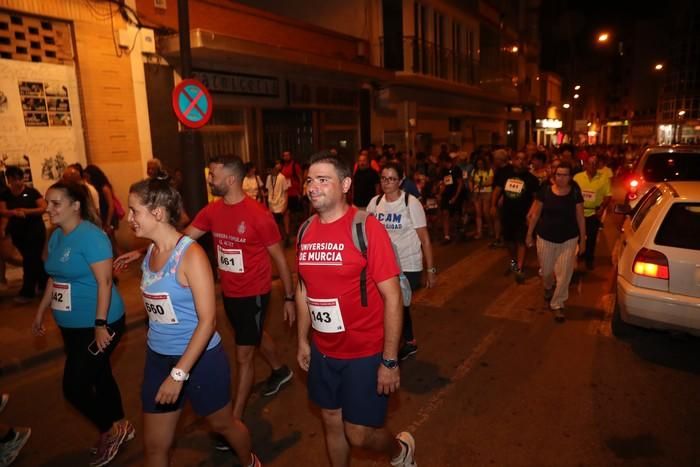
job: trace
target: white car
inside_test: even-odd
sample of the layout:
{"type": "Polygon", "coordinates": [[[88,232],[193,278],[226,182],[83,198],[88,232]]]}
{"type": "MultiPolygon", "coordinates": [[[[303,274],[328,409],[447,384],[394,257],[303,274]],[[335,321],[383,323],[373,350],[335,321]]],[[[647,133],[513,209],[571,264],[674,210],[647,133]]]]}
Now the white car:
{"type": "Polygon", "coordinates": [[[669,182],[655,185],[642,197],[634,210],[622,204],[615,211],[627,214],[617,250],[617,292],[612,324],[613,335],[620,336],[628,334],[632,329],[629,324],[650,328],[681,331],[700,336],[700,182],[669,182]]]}
{"type": "Polygon", "coordinates": [[[626,177],[625,182],[626,196],[625,201],[631,208],[635,208],[640,199],[654,186],[658,183],[673,181],[700,181],[700,146],[694,145],[668,145],[664,146],[651,146],[644,149],[638,159],[634,169],[626,177]]]}

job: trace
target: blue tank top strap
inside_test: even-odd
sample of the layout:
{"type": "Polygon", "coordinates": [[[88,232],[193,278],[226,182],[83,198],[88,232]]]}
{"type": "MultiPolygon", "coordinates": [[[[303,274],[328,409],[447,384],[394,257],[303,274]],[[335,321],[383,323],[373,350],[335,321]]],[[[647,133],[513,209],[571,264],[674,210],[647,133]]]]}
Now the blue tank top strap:
{"type": "Polygon", "coordinates": [[[169,273],[176,273],[180,263],[183,254],[186,250],[194,241],[193,239],[185,235],[183,235],[178,241],[168,261],[166,269],[166,275],[169,273]]]}

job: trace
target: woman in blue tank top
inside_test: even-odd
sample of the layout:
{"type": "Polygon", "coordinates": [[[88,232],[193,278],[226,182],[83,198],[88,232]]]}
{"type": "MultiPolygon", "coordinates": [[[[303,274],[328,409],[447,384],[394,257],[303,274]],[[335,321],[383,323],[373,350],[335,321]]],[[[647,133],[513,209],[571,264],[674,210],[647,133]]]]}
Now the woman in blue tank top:
{"type": "Polygon", "coordinates": [[[175,229],[182,210],[181,195],[165,180],[147,179],[131,186],[129,197],[129,223],[137,236],[152,241],[142,265],[143,273],[141,287],[144,304],[149,320],[146,361],[141,395],[144,413],[145,463],[148,467],[167,466],[176,427],[184,403],[188,399],[197,415],[206,417],[213,429],[223,435],[245,465],[260,466],[259,460],[251,451],[251,442],[248,430],[240,420],[234,420],[232,413],[229,363],[216,330],[216,312],[214,280],[208,259],[201,246],[175,229]]]}

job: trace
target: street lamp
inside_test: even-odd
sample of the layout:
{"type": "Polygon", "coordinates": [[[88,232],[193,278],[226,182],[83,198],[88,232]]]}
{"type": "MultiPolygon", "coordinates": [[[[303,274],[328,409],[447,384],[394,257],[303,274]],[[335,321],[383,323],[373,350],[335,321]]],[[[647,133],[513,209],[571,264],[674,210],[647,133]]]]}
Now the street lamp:
{"type": "Polygon", "coordinates": [[[569,103],[565,103],[561,106],[565,109],[569,109],[570,108],[570,104],[569,103]]]}
{"type": "Polygon", "coordinates": [[[683,116],[684,116],[686,112],[684,111],[686,110],[681,110],[678,112],[678,116],[682,117],[683,116]]]}
{"type": "Polygon", "coordinates": [[[599,34],[597,40],[600,43],[605,43],[608,41],[609,37],[609,33],[605,32],[603,32],[599,34]]]}
{"type": "Polygon", "coordinates": [[[663,70],[664,66],[662,63],[657,63],[654,67],[654,68],[656,71],[660,71],[663,70]]]}
{"type": "Polygon", "coordinates": [[[574,88],[575,91],[577,91],[581,89],[581,85],[575,85],[574,88]]]}
{"type": "Polygon", "coordinates": [[[574,94],[573,98],[575,99],[579,99],[580,95],[578,94],[574,94]]]}

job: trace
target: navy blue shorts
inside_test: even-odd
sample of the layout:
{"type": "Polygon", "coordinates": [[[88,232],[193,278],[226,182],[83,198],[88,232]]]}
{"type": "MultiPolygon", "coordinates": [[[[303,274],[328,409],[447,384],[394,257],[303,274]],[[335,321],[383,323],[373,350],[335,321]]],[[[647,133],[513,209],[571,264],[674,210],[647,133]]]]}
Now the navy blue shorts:
{"type": "Polygon", "coordinates": [[[383,426],[386,418],[389,396],[377,394],[378,369],[381,362],[381,353],[368,357],[353,359],[337,359],[325,356],[312,343],[310,365],[308,375],[308,391],[310,400],[324,409],[342,409],[343,420],[357,425],[376,427],[383,426]]]}
{"type": "Polygon", "coordinates": [[[170,371],[179,362],[180,356],[171,356],[159,354],[148,348],[146,358],[141,396],[144,413],[166,413],[182,409],[186,401],[189,400],[195,413],[199,416],[207,416],[221,409],[231,401],[230,369],[228,359],[220,342],[216,347],[204,352],[191,370],[189,379],[185,383],[178,399],[174,404],[156,404],[155,399],[159,389],[165,379],[169,377],[170,371]]]}

